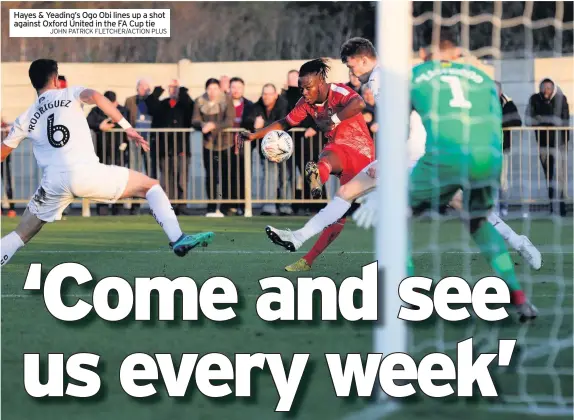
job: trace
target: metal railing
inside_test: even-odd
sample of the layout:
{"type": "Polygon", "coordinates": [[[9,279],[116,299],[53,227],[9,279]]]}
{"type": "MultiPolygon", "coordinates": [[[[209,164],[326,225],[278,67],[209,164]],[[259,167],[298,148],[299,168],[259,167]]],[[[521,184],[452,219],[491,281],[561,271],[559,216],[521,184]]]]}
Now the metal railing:
{"type": "MultiPolygon", "coordinates": [[[[151,143],[150,153],[144,153],[126,138],[119,129],[93,135],[94,147],[102,163],[124,166],[143,172],[159,180],[173,204],[194,208],[207,208],[207,212],[214,212],[218,206],[223,213],[239,209],[248,217],[256,207],[268,213],[280,212],[289,213],[300,208],[322,206],[333,196],[339,184],[338,179],[332,176],[326,185],[322,199],[313,199],[303,176],[305,163],[317,158],[324,144],[323,135],[319,133],[311,138],[305,138],[305,129],[295,128],[290,131],[294,141],[294,155],[279,165],[262,158],[258,141],[246,143],[242,152],[234,154],[233,137],[241,129],[228,129],[211,139],[205,139],[201,133],[190,129],[137,129],[151,143]]],[[[550,179],[554,178],[554,191],[564,192],[563,201],[571,203],[573,195],[573,153],[569,142],[563,142],[564,135],[571,135],[572,128],[545,128],[520,127],[504,130],[510,132],[510,148],[506,151],[501,196],[508,204],[548,204],[550,179]],[[557,147],[552,147],[552,138],[558,138],[557,147]]],[[[29,142],[23,142],[2,166],[2,206],[12,205],[26,205],[39,184],[42,174],[38,168],[29,142]]],[[[78,200],[74,203],[82,203],[83,214],[87,216],[94,204],[84,200],[78,200]]],[[[120,200],[125,205],[144,204],[146,200],[120,200]]],[[[8,131],[2,130],[2,139],[8,131]]]]}

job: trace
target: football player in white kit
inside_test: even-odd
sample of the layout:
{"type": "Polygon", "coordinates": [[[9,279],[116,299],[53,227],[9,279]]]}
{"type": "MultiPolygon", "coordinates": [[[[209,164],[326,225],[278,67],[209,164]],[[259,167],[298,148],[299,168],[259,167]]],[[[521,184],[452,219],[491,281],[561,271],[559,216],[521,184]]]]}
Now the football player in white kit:
{"type": "Polygon", "coordinates": [[[61,219],[63,210],[76,198],[84,198],[103,203],[112,203],[125,198],[146,198],[150,207],[150,212],[167,235],[170,247],[176,255],[183,256],[198,245],[205,246],[211,242],[214,235],[211,231],[187,236],[182,232],[176,216],[167,196],[158,181],[143,174],[124,167],[101,164],[95,152],[90,130],[81,104],[95,105],[123,128],[128,138],[145,151],[149,151],[149,145],[125,119],[113,104],[97,91],[82,87],[70,87],[58,90],[58,63],[50,59],[39,59],[30,64],[29,73],[31,83],[37,92],[38,98],[27,110],[16,119],[10,132],[1,145],[1,162],[24,140],[29,139],[32,143],[34,155],[43,173],[41,183],[28,205],[16,229],[1,239],[1,266],[5,265],[17,251],[32,239],[41,229],[44,224],[61,219]]]}
{"type": "MultiPolygon", "coordinates": [[[[334,199],[300,229],[295,231],[272,229],[291,249],[298,250],[304,242],[319,233],[326,227],[336,222],[347,212],[355,199],[361,206],[353,213],[353,218],[359,226],[367,229],[374,225],[379,206],[376,199],[377,195],[374,190],[376,186],[376,169],[377,161],[375,160],[353,179],[339,188],[334,199]]],[[[369,40],[359,37],[350,39],[341,46],[341,59],[355,76],[373,92],[376,101],[378,99],[380,70],[377,58],[373,56],[374,47],[369,40]]],[[[523,257],[532,268],[539,270],[542,264],[541,254],[526,236],[520,236],[492,211],[487,219],[510,245],[515,250],[523,257]]],[[[411,170],[425,152],[426,132],[419,115],[413,111],[410,116],[410,129],[407,147],[409,155],[409,166],[411,170]]],[[[449,205],[458,210],[462,209],[462,191],[458,192],[449,205]]]]}

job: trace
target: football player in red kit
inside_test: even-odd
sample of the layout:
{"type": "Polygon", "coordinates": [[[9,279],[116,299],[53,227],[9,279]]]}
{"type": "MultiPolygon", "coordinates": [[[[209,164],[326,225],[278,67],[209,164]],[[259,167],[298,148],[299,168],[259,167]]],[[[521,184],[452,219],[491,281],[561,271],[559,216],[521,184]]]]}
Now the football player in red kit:
{"type": "MultiPolygon", "coordinates": [[[[305,176],[311,187],[311,192],[314,197],[320,197],[323,186],[331,174],[339,178],[342,185],[349,181],[375,159],[374,143],[362,114],[366,104],[357,93],[344,84],[326,82],[327,74],[330,68],[323,59],[315,59],[302,65],[299,72],[299,86],[302,93],[302,97],[291,112],[284,118],[254,133],[243,132],[238,137],[239,143],[260,139],[273,130],[287,130],[298,125],[309,115],[313,118],[318,128],[324,133],[327,143],[320,154],[317,162],[308,162],[305,168],[305,176]]],[[[319,228],[309,221],[303,228],[293,232],[279,230],[267,225],[266,231],[269,238],[275,243],[294,253],[304,241],[323,231],[317,242],[308,254],[291,266],[285,267],[289,271],[305,271],[310,269],[315,258],[339,235],[346,221],[345,216],[325,229],[319,228]]]]}

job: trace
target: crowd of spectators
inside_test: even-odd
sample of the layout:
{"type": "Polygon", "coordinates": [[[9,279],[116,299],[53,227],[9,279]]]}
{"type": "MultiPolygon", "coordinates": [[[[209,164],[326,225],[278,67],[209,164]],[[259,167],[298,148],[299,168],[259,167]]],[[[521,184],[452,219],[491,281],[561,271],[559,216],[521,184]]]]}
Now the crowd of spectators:
{"type": "MultiPolygon", "coordinates": [[[[322,138],[314,122],[310,117],[301,124],[302,130],[293,134],[295,146],[294,153],[286,165],[269,162],[262,157],[261,152],[254,152],[255,144],[239,153],[235,152],[233,134],[225,130],[231,128],[252,130],[262,128],[275,121],[284,118],[293,108],[301,96],[298,86],[298,70],[290,70],[282,90],[269,82],[262,87],[259,99],[255,103],[244,97],[245,81],[239,77],[222,76],[218,79],[210,78],[205,83],[205,93],[194,99],[190,97],[188,89],[175,79],[170,80],[165,90],[163,86],[152,86],[148,80],[142,79],[136,82],[134,95],[128,97],[123,105],[118,102],[115,92],[107,90],[104,94],[137,129],[151,142],[150,154],[130,152],[127,140],[121,132],[109,132],[118,127],[98,107],[92,108],[87,117],[88,124],[94,134],[95,150],[102,162],[137,168],[159,179],[171,200],[186,200],[189,196],[189,167],[191,159],[193,132],[201,133],[203,154],[202,159],[205,181],[204,187],[207,199],[238,200],[244,199],[244,159],[241,153],[252,152],[253,172],[257,178],[266,180],[258,186],[265,191],[255,192],[255,196],[278,203],[266,202],[261,209],[261,215],[288,215],[301,213],[308,214],[316,212],[322,207],[321,203],[291,203],[293,199],[311,199],[309,188],[302,175],[305,163],[317,157],[322,147],[322,138]],[[155,129],[173,129],[160,132],[145,131],[155,129]]],[[[568,129],[541,131],[536,134],[541,165],[550,182],[548,186],[549,198],[558,204],[551,209],[565,215],[564,192],[566,184],[568,129]]],[[[551,79],[544,79],[540,84],[540,90],[531,96],[524,117],[527,126],[568,127],[570,115],[566,96],[551,79]]],[[[374,94],[350,73],[347,85],[363,97],[367,105],[362,114],[373,135],[378,131],[374,94]]],[[[523,121],[514,102],[504,94],[498,82],[500,102],[503,110],[504,127],[522,126],[523,121]]],[[[242,215],[244,210],[240,204],[229,202],[208,205],[205,211],[206,217],[223,217],[227,215],[242,215]]],[[[501,189],[501,209],[503,216],[507,209],[504,203],[508,192],[511,133],[507,132],[504,137],[505,160],[501,189]]],[[[11,199],[11,163],[9,158],[2,167],[6,196],[11,199]]],[[[97,206],[98,214],[121,214],[124,210],[122,205],[109,206],[101,204],[97,206]]],[[[177,214],[190,214],[187,206],[183,204],[173,204],[177,214]]],[[[139,213],[139,206],[134,204],[129,211],[133,214],[139,213]]],[[[66,87],[68,81],[61,75],[60,87],[66,87]]],[[[7,215],[15,215],[14,206],[10,205],[7,215]]],[[[2,119],[2,127],[8,126],[2,119]]]]}

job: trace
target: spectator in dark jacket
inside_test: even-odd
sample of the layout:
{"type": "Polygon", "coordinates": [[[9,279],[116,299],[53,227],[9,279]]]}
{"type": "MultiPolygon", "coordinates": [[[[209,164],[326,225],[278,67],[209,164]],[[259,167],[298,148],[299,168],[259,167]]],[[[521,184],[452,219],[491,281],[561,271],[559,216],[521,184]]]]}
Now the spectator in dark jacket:
{"type": "MultiPolygon", "coordinates": [[[[233,126],[235,118],[235,110],[231,97],[223,93],[217,79],[211,78],[205,84],[206,93],[197,98],[192,123],[194,128],[203,133],[203,161],[206,174],[205,180],[207,196],[211,199],[229,199],[230,195],[229,185],[238,183],[234,174],[229,172],[231,165],[231,161],[237,158],[234,152],[234,137],[232,133],[222,131],[233,126]],[[221,189],[221,195],[217,194],[218,182],[221,189]]],[[[208,204],[206,217],[223,217],[232,206],[228,204],[221,204],[219,211],[216,204],[208,204]]]]}
{"type": "Polygon", "coordinates": [[[564,190],[566,186],[567,168],[567,150],[566,145],[569,139],[569,124],[570,116],[567,98],[553,80],[545,77],[540,84],[538,93],[531,95],[526,112],[527,125],[543,128],[536,133],[537,141],[539,145],[539,156],[546,177],[548,181],[548,192],[551,203],[551,212],[555,212],[556,201],[559,201],[559,209],[562,216],[566,216],[566,209],[564,201],[564,190]],[[560,130],[544,130],[543,127],[566,127],[560,130]]]}
{"type": "MultiPolygon", "coordinates": [[[[502,216],[506,216],[508,212],[508,206],[506,202],[508,198],[509,182],[509,177],[511,174],[510,161],[511,147],[516,148],[520,146],[516,143],[512,143],[513,138],[513,133],[509,131],[503,131],[503,164],[501,176],[500,197],[500,208],[502,216]]],[[[502,126],[504,128],[518,127],[522,126],[522,121],[517,108],[513,100],[502,92],[502,87],[500,82],[495,82],[502,110],[503,121],[502,126]]],[[[514,137],[515,139],[519,139],[521,137],[514,137]]]]}
{"type": "MultiPolygon", "coordinates": [[[[244,97],[244,92],[245,84],[242,78],[236,77],[230,78],[230,94],[233,104],[235,112],[235,118],[233,126],[236,129],[244,129],[252,132],[254,126],[254,106],[253,102],[244,97]]],[[[245,172],[244,163],[244,158],[245,148],[242,148],[239,153],[231,156],[231,166],[230,173],[238,175],[235,181],[231,183],[231,189],[230,193],[232,198],[237,199],[244,199],[245,172]]],[[[230,212],[240,215],[244,215],[244,209],[242,204],[238,204],[236,208],[230,208],[230,212]]],[[[248,148],[248,151],[253,150],[248,148]]]]}
{"type": "MultiPolygon", "coordinates": [[[[113,129],[120,129],[121,127],[113,122],[99,107],[92,108],[87,117],[88,126],[93,130],[96,136],[96,153],[102,163],[123,166],[127,163],[127,157],[126,148],[128,141],[124,132],[108,132],[113,129]]],[[[124,117],[128,122],[130,118],[128,109],[118,103],[115,92],[111,91],[105,91],[104,96],[113,103],[124,117]]],[[[107,213],[108,205],[104,204],[96,204],[98,214],[102,215],[107,213]]],[[[112,213],[117,214],[120,210],[122,204],[114,204],[112,207],[112,213]]]]}
{"type": "MultiPolygon", "coordinates": [[[[152,132],[150,136],[151,176],[158,179],[158,169],[161,174],[162,185],[168,195],[172,199],[184,199],[187,195],[187,178],[189,163],[191,155],[190,132],[152,132]],[[177,178],[177,192],[173,190],[177,178]]],[[[169,97],[162,100],[159,99],[165,90],[160,86],[156,86],[153,91],[145,100],[148,112],[152,117],[152,128],[163,129],[167,128],[190,129],[194,106],[194,102],[189,96],[187,88],[181,87],[178,80],[172,79],[168,87],[169,97]]],[[[178,205],[174,207],[176,215],[189,213],[184,205],[178,205]]]]}
{"type": "MultiPolygon", "coordinates": [[[[262,87],[262,94],[260,98],[255,104],[255,114],[254,129],[258,130],[274,122],[285,118],[288,113],[288,103],[283,97],[279,95],[274,84],[268,83],[262,87]]],[[[263,185],[265,190],[264,199],[275,200],[278,198],[279,181],[281,178],[281,195],[283,199],[288,198],[289,176],[289,171],[283,174],[283,168],[292,165],[291,158],[282,164],[273,163],[264,158],[260,146],[259,148],[261,163],[261,171],[258,173],[263,175],[264,179],[259,181],[263,181],[263,185]]],[[[264,204],[261,215],[277,215],[277,208],[276,204],[264,204]]],[[[290,206],[282,205],[279,211],[284,214],[292,214],[292,210],[290,206]]]]}

